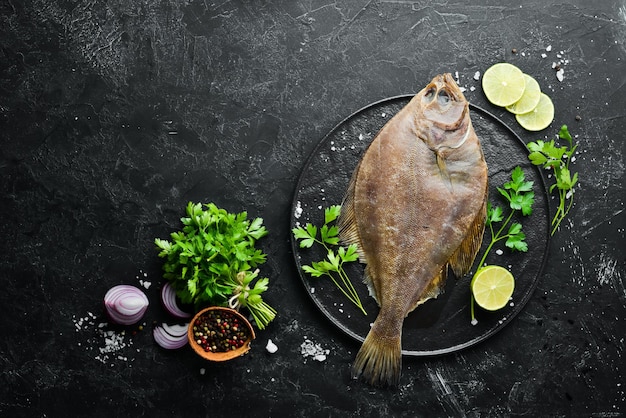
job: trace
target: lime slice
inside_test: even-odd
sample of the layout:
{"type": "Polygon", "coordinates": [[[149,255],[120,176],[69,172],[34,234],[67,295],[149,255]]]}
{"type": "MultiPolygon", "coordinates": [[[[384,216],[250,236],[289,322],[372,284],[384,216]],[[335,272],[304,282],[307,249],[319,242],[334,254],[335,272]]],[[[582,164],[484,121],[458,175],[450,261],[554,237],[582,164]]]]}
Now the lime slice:
{"type": "Polygon", "coordinates": [[[514,114],[520,114],[530,112],[536,107],[539,102],[541,94],[541,89],[538,82],[532,77],[524,73],[525,83],[525,88],[522,97],[516,102],[506,107],[508,111],[514,114]]]}
{"type": "Polygon", "coordinates": [[[471,283],[471,287],[474,299],[478,305],[487,310],[494,311],[502,308],[507,305],[514,289],[515,283],[513,275],[506,269],[502,267],[494,265],[490,265],[479,269],[474,276],[471,283]]]}
{"type": "Polygon", "coordinates": [[[490,67],[484,72],[482,82],[483,90],[487,98],[492,104],[503,107],[511,105],[519,100],[523,95],[525,88],[525,82],[524,73],[517,67],[508,63],[497,63],[490,67]]]}
{"type": "Polygon", "coordinates": [[[535,108],[529,112],[516,115],[516,118],[519,124],[525,129],[531,131],[540,131],[548,127],[554,119],[554,106],[552,101],[545,93],[541,93],[539,102],[535,108]]]}

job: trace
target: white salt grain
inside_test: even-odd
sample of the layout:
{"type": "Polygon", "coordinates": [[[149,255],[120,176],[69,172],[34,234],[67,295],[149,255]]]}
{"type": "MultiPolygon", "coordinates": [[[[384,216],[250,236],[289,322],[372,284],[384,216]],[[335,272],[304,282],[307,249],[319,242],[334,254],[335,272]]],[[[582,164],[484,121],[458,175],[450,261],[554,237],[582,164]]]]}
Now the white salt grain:
{"type": "Polygon", "coordinates": [[[301,345],[301,353],[305,358],[310,357],[317,361],[322,361],[326,360],[327,356],[330,352],[330,350],[322,348],[320,344],[316,343],[305,337],[305,341],[301,345]]]}
{"type": "Polygon", "coordinates": [[[561,68],[556,72],[556,76],[559,82],[562,82],[564,78],[564,70],[565,69],[561,68]]]}
{"type": "Polygon", "coordinates": [[[294,216],[299,219],[302,214],[303,210],[301,206],[301,202],[299,200],[296,204],[296,205],[294,216]]]}
{"type": "Polygon", "coordinates": [[[268,339],[268,341],[266,345],[266,349],[269,353],[273,354],[277,352],[278,351],[278,347],[276,344],[275,345],[271,339],[268,339]]]}
{"type": "Polygon", "coordinates": [[[480,78],[480,72],[478,71],[476,71],[473,77],[474,79],[474,80],[478,81],[480,78]]]}

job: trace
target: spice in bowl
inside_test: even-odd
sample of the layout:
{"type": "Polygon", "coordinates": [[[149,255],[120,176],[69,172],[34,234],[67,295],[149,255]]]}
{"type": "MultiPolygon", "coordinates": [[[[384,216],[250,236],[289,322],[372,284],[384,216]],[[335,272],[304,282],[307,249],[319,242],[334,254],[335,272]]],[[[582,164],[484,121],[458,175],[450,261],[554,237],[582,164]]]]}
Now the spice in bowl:
{"type": "Polygon", "coordinates": [[[222,307],[211,307],[198,312],[189,325],[188,335],[190,344],[196,353],[207,360],[216,361],[225,361],[242,355],[248,352],[250,348],[250,343],[255,337],[254,331],[249,321],[236,310],[222,307]]]}

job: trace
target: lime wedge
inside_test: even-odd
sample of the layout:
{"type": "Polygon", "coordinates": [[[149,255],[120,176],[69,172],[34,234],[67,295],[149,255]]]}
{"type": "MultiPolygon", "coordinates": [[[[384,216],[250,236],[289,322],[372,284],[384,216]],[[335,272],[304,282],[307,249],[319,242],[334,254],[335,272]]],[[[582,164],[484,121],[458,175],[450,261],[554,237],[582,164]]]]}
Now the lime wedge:
{"type": "Polygon", "coordinates": [[[538,105],[541,95],[541,89],[538,82],[532,77],[524,73],[525,83],[525,88],[523,94],[519,100],[511,105],[507,106],[506,109],[513,114],[521,114],[530,112],[538,105]]]}
{"type": "Polygon", "coordinates": [[[507,305],[515,287],[515,281],[513,275],[506,269],[502,267],[494,265],[490,265],[479,269],[474,276],[471,283],[471,289],[475,300],[478,305],[487,310],[494,311],[502,308],[507,305]]]}
{"type": "Polygon", "coordinates": [[[540,131],[548,127],[554,119],[554,106],[552,101],[545,93],[541,93],[539,102],[535,108],[527,113],[517,114],[516,117],[517,122],[525,129],[531,131],[540,131]]]}
{"type": "Polygon", "coordinates": [[[492,104],[503,107],[509,106],[521,99],[525,89],[525,80],[524,73],[517,67],[508,63],[497,63],[488,68],[483,74],[482,83],[483,90],[487,98],[492,104]]]}

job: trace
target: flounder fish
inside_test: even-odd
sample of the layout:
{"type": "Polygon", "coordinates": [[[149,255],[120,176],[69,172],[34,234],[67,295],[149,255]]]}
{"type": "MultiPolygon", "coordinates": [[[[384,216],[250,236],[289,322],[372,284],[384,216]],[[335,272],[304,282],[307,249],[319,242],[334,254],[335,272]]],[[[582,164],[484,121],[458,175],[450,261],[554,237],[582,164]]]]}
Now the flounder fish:
{"type": "Polygon", "coordinates": [[[352,176],[338,222],[342,243],[358,245],[360,262],[365,263],[365,281],[380,310],[356,357],[352,369],[352,378],[361,377],[374,386],[398,385],[401,372],[401,334],[405,317],[420,304],[439,295],[447,277],[448,266],[458,278],[468,272],[480,247],[484,233],[488,187],[487,167],[479,140],[471,124],[469,104],[450,74],[438,75],[381,129],[366,150],[352,176]]]}

